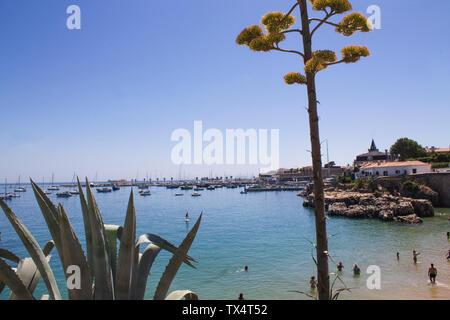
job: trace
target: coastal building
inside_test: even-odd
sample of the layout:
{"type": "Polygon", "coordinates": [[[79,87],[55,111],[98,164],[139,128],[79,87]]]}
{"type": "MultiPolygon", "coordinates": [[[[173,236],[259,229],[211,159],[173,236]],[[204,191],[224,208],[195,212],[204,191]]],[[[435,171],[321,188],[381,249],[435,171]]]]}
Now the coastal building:
{"type": "MultiPolygon", "coordinates": [[[[312,180],[313,174],[312,166],[307,166],[300,168],[295,168],[287,169],[283,168],[273,171],[262,174],[259,175],[259,182],[265,184],[281,184],[296,183],[308,181],[312,180]]],[[[322,174],[324,179],[333,177],[341,175],[350,169],[346,167],[336,166],[329,166],[322,169],[322,174]]]]}
{"type": "Polygon", "coordinates": [[[354,166],[358,166],[359,167],[368,163],[372,163],[380,161],[392,161],[396,159],[390,155],[387,149],[386,148],[385,152],[380,152],[376,146],[374,139],[372,139],[372,141],[367,153],[361,154],[357,156],[354,162],[354,166]]]}
{"type": "Polygon", "coordinates": [[[428,148],[428,147],[425,148],[428,155],[437,154],[450,154],[450,148],[437,148],[433,146],[433,147],[428,148]]]}
{"type": "Polygon", "coordinates": [[[357,177],[365,178],[376,177],[385,177],[406,175],[410,175],[428,173],[432,172],[431,165],[420,161],[407,161],[403,162],[397,161],[389,162],[379,162],[366,164],[360,167],[360,171],[357,173],[357,177]]]}

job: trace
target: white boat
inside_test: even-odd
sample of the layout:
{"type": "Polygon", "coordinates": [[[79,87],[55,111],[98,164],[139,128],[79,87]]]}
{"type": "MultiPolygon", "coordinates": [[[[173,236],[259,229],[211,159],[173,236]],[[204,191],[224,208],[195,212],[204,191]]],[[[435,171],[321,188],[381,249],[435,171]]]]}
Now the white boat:
{"type": "Polygon", "coordinates": [[[72,189],[74,190],[68,191],[73,195],[79,195],[79,191],[76,189],[72,189]]]}
{"type": "Polygon", "coordinates": [[[107,193],[112,192],[112,189],[107,187],[105,187],[96,189],[98,191],[96,192],[103,193],[107,193]]]}
{"type": "Polygon", "coordinates": [[[139,194],[142,196],[149,196],[151,195],[151,191],[149,190],[142,190],[138,192],[140,193],[139,194]]]}
{"type": "Polygon", "coordinates": [[[194,197],[198,197],[202,195],[201,194],[196,192],[192,193],[193,198],[194,197]]]}
{"type": "Polygon", "coordinates": [[[184,194],[182,193],[176,193],[175,196],[184,196],[184,194]]]}
{"type": "Polygon", "coordinates": [[[26,192],[26,189],[25,188],[20,186],[20,176],[19,174],[18,187],[14,189],[14,192],[26,192]]]}
{"type": "Polygon", "coordinates": [[[59,189],[59,187],[53,185],[54,183],[54,174],[52,174],[52,185],[48,188],[47,189],[47,190],[52,191],[58,191],[59,189]]]}

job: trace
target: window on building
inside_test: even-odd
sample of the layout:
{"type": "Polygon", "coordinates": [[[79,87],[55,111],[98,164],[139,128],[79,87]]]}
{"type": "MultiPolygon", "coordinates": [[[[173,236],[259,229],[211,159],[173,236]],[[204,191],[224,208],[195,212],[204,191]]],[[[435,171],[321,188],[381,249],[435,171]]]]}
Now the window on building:
{"type": "Polygon", "coordinates": [[[412,171],[414,175],[415,174],[417,173],[417,169],[413,169],[412,171]]]}
{"type": "Polygon", "coordinates": [[[400,174],[401,171],[400,170],[396,170],[395,172],[396,174],[400,174]]]}
{"type": "Polygon", "coordinates": [[[388,174],[389,176],[388,171],[384,171],[383,174],[384,176],[388,176],[388,174]]]}

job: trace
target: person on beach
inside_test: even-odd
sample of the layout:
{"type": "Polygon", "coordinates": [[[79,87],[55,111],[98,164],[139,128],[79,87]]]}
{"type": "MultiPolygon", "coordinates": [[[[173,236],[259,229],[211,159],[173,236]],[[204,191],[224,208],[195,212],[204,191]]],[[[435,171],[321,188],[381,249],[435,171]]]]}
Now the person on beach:
{"type": "Polygon", "coordinates": [[[414,249],[413,252],[413,260],[416,265],[417,261],[417,256],[421,254],[420,253],[415,251],[414,249]]]}
{"type": "Polygon", "coordinates": [[[341,272],[344,267],[342,263],[343,262],[339,262],[339,264],[337,266],[338,271],[340,271],[341,272]]]}
{"type": "Polygon", "coordinates": [[[317,281],[315,280],[315,276],[312,276],[310,280],[310,283],[311,289],[315,289],[317,286],[317,281]]]}
{"type": "Polygon", "coordinates": [[[430,279],[431,284],[436,282],[437,270],[432,263],[431,266],[428,271],[428,275],[430,279]]]}
{"type": "Polygon", "coordinates": [[[450,232],[447,232],[447,239],[450,239],[450,232]]]}
{"type": "Polygon", "coordinates": [[[357,264],[355,264],[353,268],[353,271],[354,275],[360,275],[360,271],[361,271],[357,264]]]}
{"type": "Polygon", "coordinates": [[[449,249],[447,256],[447,260],[450,260],[450,251],[449,249]]]}
{"type": "Polygon", "coordinates": [[[240,292],[238,299],[239,300],[245,300],[245,299],[242,292],[241,294],[240,292]]]}
{"type": "Polygon", "coordinates": [[[396,253],[397,259],[398,261],[400,258],[399,252],[396,253]]]}

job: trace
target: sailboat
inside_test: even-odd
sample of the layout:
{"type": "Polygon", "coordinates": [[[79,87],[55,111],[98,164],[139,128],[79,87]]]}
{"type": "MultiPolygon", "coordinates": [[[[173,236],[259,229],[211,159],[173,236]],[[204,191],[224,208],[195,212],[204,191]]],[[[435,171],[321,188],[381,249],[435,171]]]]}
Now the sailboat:
{"type": "Polygon", "coordinates": [[[56,186],[54,186],[54,174],[52,174],[52,185],[46,190],[52,191],[56,191],[60,189],[56,186]]]}
{"type": "Polygon", "coordinates": [[[19,176],[18,187],[14,189],[14,192],[26,192],[26,189],[25,188],[20,186],[20,174],[19,176]]]}
{"type": "MultiPolygon", "coordinates": [[[[69,191],[71,195],[79,195],[79,191],[78,189],[74,187],[75,188],[69,191]]],[[[76,177],[75,172],[72,180],[72,185],[75,185],[74,180],[75,182],[75,175],[76,177]]]]}
{"type": "MultiPolygon", "coordinates": [[[[43,191],[44,193],[44,194],[48,195],[52,193],[51,192],[47,190],[43,191]]],[[[44,189],[45,183],[45,179],[43,176],[43,180],[42,185],[44,189]]]]}

